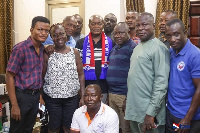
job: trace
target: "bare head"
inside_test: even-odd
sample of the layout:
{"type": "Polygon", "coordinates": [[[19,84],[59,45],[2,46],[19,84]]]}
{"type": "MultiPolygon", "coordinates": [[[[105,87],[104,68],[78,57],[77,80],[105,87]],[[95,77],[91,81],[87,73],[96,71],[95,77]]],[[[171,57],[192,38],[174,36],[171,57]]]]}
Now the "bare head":
{"type": "Polygon", "coordinates": [[[165,37],[171,46],[176,52],[177,53],[179,53],[181,50],[185,45],[187,41],[187,31],[186,33],[185,28],[183,22],[179,19],[173,19],[169,20],[166,24],[165,35],[165,37]]]}
{"type": "Polygon", "coordinates": [[[117,18],[116,17],[113,13],[111,13],[107,14],[104,18],[104,32],[107,33],[112,33],[112,30],[113,32],[115,25],[116,27],[117,22],[117,18]]]}
{"type": "Polygon", "coordinates": [[[161,33],[165,33],[165,27],[167,22],[172,19],[177,18],[178,18],[177,14],[178,13],[172,10],[167,10],[163,12],[162,12],[160,16],[159,23],[159,29],[161,33]]]}
{"type": "Polygon", "coordinates": [[[91,110],[95,110],[99,108],[100,108],[101,104],[102,93],[101,90],[100,86],[96,84],[91,84],[87,86],[85,90],[84,98],[84,102],[87,107],[87,109],[93,111],[91,110]]]}
{"type": "Polygon", "coordinates": [[[103,18],[99,15],[92,15],[89,20],[89,24],[90,32],[94,35],[100,35],[102,32],[104,23],[103,18]]]}
{"type": "Polygon", "coordinates": [[[77,28],[76,29],[75,34],[80,34],[82,30],[83,26],[83,19],[79,14],[75,14],[74,17],[76,18],[77,22],[77,28]]]}
{"type": "Polygon", "coordinates": [[[126,17],[125,21],[128,25],[130,30],[135,29],[136,24],[136,20],[138,16],[138,12],[137,12],[133,10],[131,11],[130,11],[126,13],[126,17]]]}
{"type": "Polygon", "coordinates": [[[141,42],[144,42],[154,38],[155,36],[155,32],[154,34],[155,27],[154,18],[152,14],[147,12],[142,12],[144,13],[140,13],[138,16],[138,19],[136,21],[136,32],[138,36],[141,40],[141,42]]]}
{"type": "Polygon", "coordinates": [[[63,25],[65,29],[67,36],[72,36],[76,30],[77,28],[77,21],[75,17],[73,16],[66,16],[63,20],[63,25]]]}
{"type": "Polygon", "coordinates": [[[128,31],[129,33],[129,28],[126,22],[119,22],[115,27],[113,33],[114,40],[116,44],[121,45],[122,45],[127,42],[130,38],[129,34],[128,31]]]}

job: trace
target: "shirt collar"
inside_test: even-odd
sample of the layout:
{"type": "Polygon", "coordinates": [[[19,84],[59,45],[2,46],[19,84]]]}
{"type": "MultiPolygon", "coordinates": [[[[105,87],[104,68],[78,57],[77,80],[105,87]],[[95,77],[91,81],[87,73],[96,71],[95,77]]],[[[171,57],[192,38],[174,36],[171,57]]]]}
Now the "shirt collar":
{"type": "Polygon", "coordinates": [[[27,46],[30,47],[34,47],[33,42],[31,38],[31,36],[29,36],[27,40],[27,46]]]}
{"type": "MultiPolygon", "coordinates": [[[[105,104],[101,102],[101,106],[99,110],[96,115],[98,114],[99,115],[103,114],[105,110],[105,104]]],[[[85,104],[84,107],[82,111],[84,113],[88,112],[87,111],[87,106],[85,104]]]]}
{"type": "MultiPolygon", "coordinates": [[[[27,46],[30,47],[34,47],[33,41],[32,40],[30,35],[27,40],[27,46]]],[[[44,47],[42,43],[41,43],[40,47],[41,47],[43,51],[44,47]]]]}
{"type": "Polygon", "coordinates": [[[118,45],[117,43],[117,48],[122,48],[123,47],[129,44],[132,40],[131,37],[128,41],[121,45],[122,46],[120,47],[119,43],[118,45]]]}

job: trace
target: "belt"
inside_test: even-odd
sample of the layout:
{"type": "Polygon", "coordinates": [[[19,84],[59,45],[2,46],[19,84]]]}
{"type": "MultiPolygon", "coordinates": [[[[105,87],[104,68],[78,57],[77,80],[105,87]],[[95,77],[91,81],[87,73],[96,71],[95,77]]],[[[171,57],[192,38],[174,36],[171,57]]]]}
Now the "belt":
{"type": "Polygon", "coordinates": [[[17,90],[27,94],[35,95],[36,94],[41,91],[39,90],[41,89],[34,89],[36,90],[31,89],[27,89],[23,90],[17,87],[15,87],[16,89],[17,90]]]}

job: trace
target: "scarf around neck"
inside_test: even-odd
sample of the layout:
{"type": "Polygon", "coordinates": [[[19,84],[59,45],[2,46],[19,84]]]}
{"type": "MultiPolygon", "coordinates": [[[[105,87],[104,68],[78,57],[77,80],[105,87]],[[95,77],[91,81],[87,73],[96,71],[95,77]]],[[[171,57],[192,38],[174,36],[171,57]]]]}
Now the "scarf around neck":
{"type": "MultiPolygon", "coordinates": [[[[97,80],[97,78],[95,72],[95,67],[94,52],[94,48],[91,33],[90,31],[89,35],[86,36],[83,45],[83,54],[82,59],[84,72],[85,76],[85,80],[97,80]]],[[[109,54],[112,48],[112,40],[105,35],[103,31],[102,34],[102,52],[101,69],[101,73],[99,79],[106,79],[106,76],[109,63],[109,54]]]]}

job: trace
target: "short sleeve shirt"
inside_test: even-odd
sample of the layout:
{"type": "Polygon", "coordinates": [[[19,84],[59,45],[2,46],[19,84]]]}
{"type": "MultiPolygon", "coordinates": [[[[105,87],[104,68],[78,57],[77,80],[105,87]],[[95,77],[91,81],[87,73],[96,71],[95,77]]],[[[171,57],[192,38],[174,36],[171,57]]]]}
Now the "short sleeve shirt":
{"type": "Polygon", "coordinates": [[[82,133],[119,133],[119,123],[118,116],[114,110],[108,106],[102,103],[100,109],[91,122],[91,124],[88,119],[89,116],[85,115],[87,114],[87,106],[85,106],[85,105],[76,110],[73,116],[72,122],[71,125],[71,130],[78,131],[79,131],[82,133]]]}
{"type": "MultiPolygon", "coordinates": [[[[187,42],[181,51],[177,54],[175,52],[171,47],[170,52],[170,75],[169,82],[168,97],[168,101],[167,106],[170,112],[170,113],[179,118],[184,118],[187,113],[187,112],[190,107],[192,99],[196,90],[192,79],[195,78],[200,78],[200,50],[190,42],[188,38],[187,42]]],[[[200,120],[200,107],[199,107],[196,112],[193,118],[193,120],[200,120]]]]}
{"type": "Polygon", "coordinates": [[[44,47],[41,43],[40,50],[40,54],[38,55],[35,50],[35,48],[31,39],[31,37],[28,38],[28,39],[15,45],[10,56],[10,58],[8,62],[7,68],[6,70],[8,71],[16,74],[15,77],[15,86],[16,86],[21,89],[39,89],[41,88],[43,83],[42,78],[43,59],[43,53],[44,47]]]}

